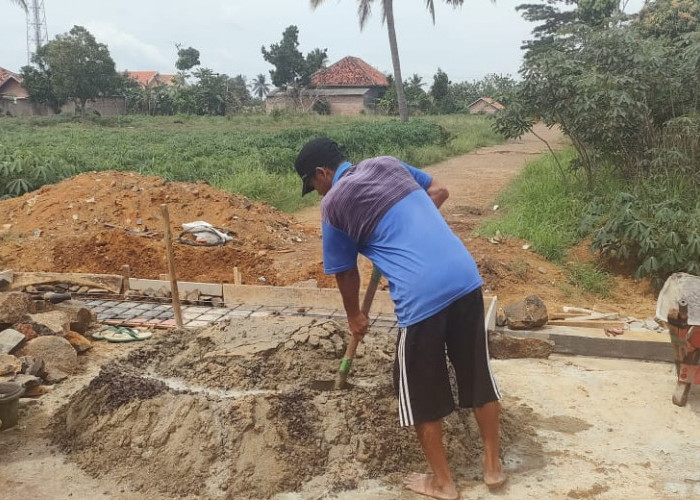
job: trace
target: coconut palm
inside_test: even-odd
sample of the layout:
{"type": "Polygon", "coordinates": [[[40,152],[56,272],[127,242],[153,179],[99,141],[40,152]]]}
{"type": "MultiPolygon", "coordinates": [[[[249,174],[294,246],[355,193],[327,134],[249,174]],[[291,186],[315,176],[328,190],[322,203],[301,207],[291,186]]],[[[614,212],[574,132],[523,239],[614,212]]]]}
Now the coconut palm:
{"type": "MultiPolygon", "coordinates": [[[[399,112],[400,117],[403,122],[408,121],[408,111],[404,89],[403,90],[400,64],[394,23],[393,4],[393,0],[380,0],[382,5],[382,21],[386,23],[389,39],[390,48],[394,73],[394,80],[396,88],[399,112]]],[[[358,4],[358,13],[361,30],[365,24],[371,13],[372,4],[376,0],[357,0],[358,4]]],[[[426,7],[430,14],[434,23],[435,21],[435,0],[425,0],[426,7]]],[[[465,0],[443,0],[448,4],[456,8],[462,5],[465,0]]],[[[324,2],[324,0],[310,0],[311,4],[314,9],[324,2]]]]}
{"type": "Polygon", "coordinates": [[[251,88],[254,95],[255,95],[260,99],[262,99],[269,93],[270,85],[266,80],[266,76],[263,74],[258,74],[251,84],[251,88]]]}

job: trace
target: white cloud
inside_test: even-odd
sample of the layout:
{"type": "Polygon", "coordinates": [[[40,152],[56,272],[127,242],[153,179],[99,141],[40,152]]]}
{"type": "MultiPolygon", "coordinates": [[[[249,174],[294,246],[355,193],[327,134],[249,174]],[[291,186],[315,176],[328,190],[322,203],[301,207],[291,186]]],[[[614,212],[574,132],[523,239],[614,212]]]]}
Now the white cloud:
{"type": "Polygon", "coordinates": [[[118,69],[143,70],[152,69],[160,70],[164,68],[172,66],[173,62],[155,45],[142,41],[133,34],[120,30],[111,24],[99,21],[88,21],[85,26],[95,37],[98,41],[107,45],[113,58],[117,65],[118,69]]]}

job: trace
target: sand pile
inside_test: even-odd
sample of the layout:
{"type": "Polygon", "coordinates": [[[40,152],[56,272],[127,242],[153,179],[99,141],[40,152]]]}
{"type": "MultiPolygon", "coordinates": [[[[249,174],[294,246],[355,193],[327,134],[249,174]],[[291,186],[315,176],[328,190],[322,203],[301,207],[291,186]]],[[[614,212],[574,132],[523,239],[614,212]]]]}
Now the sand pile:
{"type": "MultiPolygon", "coordinates": [[[[370,336],[350,378],[354,385],[349,391],[319,390],[318,381],[332,381],[344,348],[342,330],[333,322],[318,323],[302,318],[277,318],[273,323],[268,319],[252,319],[191,332],[175,332],[167,338],[132,353],[124,360],[108,365],[88,386],[76,394],[58,413],[54,423],[55,441],[86,470],[98,476],[106,474],[128,479],[129,488],[170,496],[218,498],[268,498],[282,492],[301,491],[305,497],[321,497],[337,491],[361,489],[364,480],[379,479],[390,485],[399,484],[403,473],[424,469],[424,461],[412,430],[398,428],[397,406],[390,380],[392,362],[388,360],[394,338],[370,336]]],[[[446,441],[457,477],[478,476],[480,451],[477,427],[467,412],[457,412],[446,420],[446,441]]],[[[527,413],[520,409],[504,414],[504,446],[529,448],[533,431],[526,422],[527,413]]]]}
{"type": "Polygon", "coordinates": [[[216,282],[233,282],[232,268],[237,265],[245,282],[260,284],[259,278],[265,278],[264,283],[281,285],[312,278],[324,280],[319,264],[318,231],[302,226],[290,216],[281,213],[269,205],[218,190],[205,183],[171,182],[155,176],[145,176],[130,172],[105,171],[81,174],[55,185],[48,185],[18,198],[0,201],[0,267],[29,271],[119,273],[122,265],[130,265],[134,277],[156,279],[167,270],[162,240],[163,224],[160,211],[160,204],[168,204],[173,234],[176,238],[182,230],[180,224],[201,220],[232,231],[234,240],[223,247],[197,247],[175,243],[175,253],[178,276],[181,280],[216,282]],[[302,260],[299,264],[275,265],[276,260],[299,250],[318,256],[302,260]]]}

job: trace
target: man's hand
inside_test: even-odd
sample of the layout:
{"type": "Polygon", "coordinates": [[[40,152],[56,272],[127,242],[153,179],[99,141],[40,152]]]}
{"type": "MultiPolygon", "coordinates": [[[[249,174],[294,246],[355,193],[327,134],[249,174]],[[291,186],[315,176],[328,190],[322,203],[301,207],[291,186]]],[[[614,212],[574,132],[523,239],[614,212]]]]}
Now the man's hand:
{"type": "Polygon", "coordinates": [[[369,322],[368,316],[360,311],[356,312],[358,313],[352,315],[348,315],[347,318],[350,330],[353,336],[358,337],[358,340],[362,340],[368,330],[369,322]]]}

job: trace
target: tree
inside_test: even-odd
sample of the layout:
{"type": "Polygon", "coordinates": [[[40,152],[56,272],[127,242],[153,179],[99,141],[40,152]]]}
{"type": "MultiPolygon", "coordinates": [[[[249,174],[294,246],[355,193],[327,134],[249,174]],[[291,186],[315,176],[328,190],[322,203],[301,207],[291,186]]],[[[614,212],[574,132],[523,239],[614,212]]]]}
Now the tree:
{"type": "Polygon", "coordinates": [[[418,111],[424,113],[428,113],[430,106],[430,100],[423,88],[424,84],[422,77],[417,74],[413,74],[411,78],[404,85],[404,89],[409,109],[414,112],[418,111]]]}
{"type": "Polygon", "coordinates": [[[200,53],[198,50],[192,47],[185,48],[183,49],[180,44],[176,44],[178,58],[176,62],[176,67],[179,71],[184,72],[188,71],[195,66],[200,65],[200,58],[199,60],[200,53]]]}
{"type": "Polygon", "coordinates": [[[87,101],[114,91],[118,81],[115,64],[110,55],[107,46],[98,42],[84,27],[74,26],[68,34],[59,35],[53,40],[38,49],[32,60],[35,66],[24,66],[21,71],[31,99],[40,102],[46,102],[55,106],[70,100],[74,101],[77,109],[81,115],[85,115],[85,105],[87,101]]]}
{"type": "MultiPolygon", "coordinates": [[[[395,28],[393,8],[393,0],[382,0],[382,21],[386,23],[394,73],[394,78],[398,102],[399,114],[402,121],[408,121],[408,109],[405,92],[402,85],[403,81],[401,71],[395,28]]],[[[358,12],[360,27],[362,30],[371,13],[371,10],[374,0],[357,0],[358,4],[358,12]]],[[[434,24],[435,20],[434,0],[426,0],[426,7],[429,12],[434,24]]],[[[456,8],[462,5],[464,0],[443,0],[448,4],[456,8]]],[[[324,2],[324,0],[310,0],[311,4],[314,9],[324,2]]]]}
{"type": "Polygon", "coordinates": [[[266,80],[266,76],[263,74],[258,74],[251,84],[253,94],[259,99],[263,99],[269,93],[270,85],[266,80]]]}
{"type": "Polygon", "coordinates": [[[442,113],[451,113],[455,112],[457,107],[449,78],[447,74],[439,68],[434,76],[432,85],[429,92],[433,100],[437,112],[442,113]]]}
{"type": "Polygon", "coordinates": [[[270,72],[272,82],[275,86],[286,89],[290,87],[297,88],[308,85],[312,73],[321,68],[327,57],[327,49],[314,49],[304,57],[298,48],[299,44],[298,39],[299,29],[291,24],[283,33],[282,40],[278,43],[271,44],[269,51],[263,46],[261,50],[265,60],[276,68],[270,72]]]}

